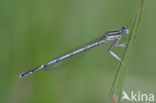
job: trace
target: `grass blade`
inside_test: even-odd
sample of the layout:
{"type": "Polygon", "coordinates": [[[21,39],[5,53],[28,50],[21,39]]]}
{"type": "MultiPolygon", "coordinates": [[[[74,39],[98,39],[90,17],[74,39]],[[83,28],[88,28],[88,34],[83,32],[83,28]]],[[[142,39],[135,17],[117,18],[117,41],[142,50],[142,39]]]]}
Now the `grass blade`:
{"type": "Polygon", "coordinates": [[[132,54],[135,43],[139,29],[141,21],[143,11],[144,5],[144,0],[139,0],[139,3],[137,12],[132,26],[128,42],[128,46],[127,47],[124,54],[123,61],[125,65],[120,64],[119,68],[117,72],[113,83],[112,88],[110,92],[109,98],[108,98],[111,102],[107,102],[109,103],[113,102],[114,100],[114,95],[116,95],[115,97],[116,97],[115,99],[119,101],[114,102],[117,103],[121,102],[120,101],[120,100],[122,93],[123,84],[126,73],[128,66],[128,62],[129,64],[131,54],[132,54]]]}

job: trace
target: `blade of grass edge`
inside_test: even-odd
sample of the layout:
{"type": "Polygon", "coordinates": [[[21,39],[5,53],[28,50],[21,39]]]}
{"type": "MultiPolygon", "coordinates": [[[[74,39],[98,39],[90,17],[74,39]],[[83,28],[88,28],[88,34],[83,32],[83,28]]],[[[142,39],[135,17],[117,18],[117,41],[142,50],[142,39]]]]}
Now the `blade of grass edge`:
{"type": "Polygon", "coordinates": [[[124,61],[125,65],[120,64],[119,68],[117,72],[114,80],[112,86],[108,100],[109,100],[109,103],[111,103],[111,100],[112,102],[114,98],[113,95],[116,95],[116,99],[119,101],[115,103],[119,103],[120,101],[120,100],[122,93],[123,84],[125,77],[128,66],[128,62],[129,64],[131,54],[132,54],[135,43],[139,29],[141,21],[143,11],[144,5],[144,0],[139,0],[139,3],[137,11],[132,27],[129,38],[128,43],[128,45],[126,49],[123,57],[123,63],[124,61]]]}

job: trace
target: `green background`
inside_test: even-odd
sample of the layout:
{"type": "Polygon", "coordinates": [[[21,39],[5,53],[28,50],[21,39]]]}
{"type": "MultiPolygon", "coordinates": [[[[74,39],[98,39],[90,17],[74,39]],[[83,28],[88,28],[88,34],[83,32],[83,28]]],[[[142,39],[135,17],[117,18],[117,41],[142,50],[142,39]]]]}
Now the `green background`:
{"type": "MultiPolygon", "coordinates": [[[[120,29],[120,25],[125,25],[130,29],[135,16],[138,3],[137,0],[24,0],[1,0],[0,3],[0,103],[106,103],[111,86],[115,76],[115,74],[119,66],[119,62],[108,53],[108,49],[111,43],[99,46],[65,61],[52,66],[51,69],[56,68],[56,70],[47,72],[41,70],[25,78],[21,79],[19,78],[19,74],[27,70],[34,68],[51,60],[54,58],[66,53],[74,48],[79,47],[94,39],[103,35],[106,31],[120,29]]],[[[130,91],[145,93],[151,93],[156,95],[156,82],[155,51],[156,53],[155,40],[156,36],[154,31],[156,26],[155,0],[145,1],[145,6],[140,30],[129,66],[124,84],[124,90],[130,95],[130,91]]],[[[113,49],[121,58],[123,55],[124,49],[120,48],[113,49]]],[[[124,43],[127,39],[122,40],[124,43]]],[[[128,103],[125,99],[124,103],[128,103]]]]}

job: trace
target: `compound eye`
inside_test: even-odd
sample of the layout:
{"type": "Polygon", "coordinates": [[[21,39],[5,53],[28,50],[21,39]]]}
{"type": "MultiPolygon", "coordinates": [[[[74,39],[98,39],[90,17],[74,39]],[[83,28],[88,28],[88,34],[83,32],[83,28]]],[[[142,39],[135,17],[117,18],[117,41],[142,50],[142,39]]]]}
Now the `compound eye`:
{"type": "Polygon", "coordinates": [[[129,30],[127,29],[125,29],[125,33],[128,34],[129,32],[129,30]]]}

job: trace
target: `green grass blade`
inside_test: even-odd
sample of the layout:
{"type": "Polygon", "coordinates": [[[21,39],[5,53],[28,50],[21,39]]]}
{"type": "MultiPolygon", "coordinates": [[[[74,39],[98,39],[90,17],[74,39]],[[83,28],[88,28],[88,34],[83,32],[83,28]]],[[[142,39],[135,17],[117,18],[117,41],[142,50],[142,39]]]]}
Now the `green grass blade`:
{"type": "Polygon", "coordinates": [[[128,66],[128,62],[129,64],[131,54],[132,54],[135,43],[139,29],[141,21],[143,11],[144,5],[144,0],[139,0],[138,10],[137,11],[135,19],[133,23],[129,38],[128,45],[126,49],[124,54],[123,61],[125,65],[120,64],[120,65],[114,80],[111,91],[110,92],[109,98],[108,98],[110,102],[108,103],[119,103],[120,101],[120,100],[122,93],[123,84],[126,73],[128,66]]]}

